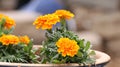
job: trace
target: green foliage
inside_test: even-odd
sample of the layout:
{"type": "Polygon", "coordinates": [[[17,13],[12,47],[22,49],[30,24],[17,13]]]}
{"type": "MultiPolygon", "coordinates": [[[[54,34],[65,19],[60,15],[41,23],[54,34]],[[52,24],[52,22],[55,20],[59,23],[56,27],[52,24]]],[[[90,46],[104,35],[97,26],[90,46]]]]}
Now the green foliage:
{"type": "Polygon", "coordinates": [[[90,43],[88,40],[85,44],[85,40],[83,39],[79,39],[79,37],[72,32],[67,30],[65,27],[66,26],[58,28],[57,27],[54,31],[50,30],[47,30],[46,35],[46,40],[42,43],[43,47],[41,50],[41,54],[40,54],[42,58],[41,63],[56,63],[54,64],[59,63],[57,64],[64,63],[78,63],[82,64],[80,63],[87,64],[93,64],[95,61],[95,59],[90,56],[95,55],[95,52],[94,51],[89,48],[91,48],[90,43]],[[77,54],[78,55],[76,55],[73,57],[68,56],[64,57],[60,54],[57,52],[57,48],[58,49],[56,45],[54,44],[62,37],[66,37],[72,40],[75,40],[79,46],[80,48],[77,54]]]}
{"type": "MultiPolygon", "coordinates": [[[[20,43],[16,45],[12,44],[6,45],[2,45],[2,43],[0,43],[0,62],[8,62],[23,63],[39,63],[39,61],[37,59],[40,57],[34,53],[37,51],[33,50],[33,44],[31,39],[29,43],[30,44],[25,45],[27,44],[20,43]]],[[[7,34],[5,35],[10,34],[13,32],[14,28],[15,27],[13,27],[9,29],[5,29],[4,25],[6,20],[4,19],[6,18],[2,18],[0,21],[0,38],[3,34],[7,34]]]]}
{"type": "Polygon", "coordinates": [[[32,47],[33,45],[31,40],[30,42],[28,45],[22,44],[14,45],[2,46],[4,45],[0,44],[0,62],[10,62],[23,63],[37,63],[40,61],[37,61],[38,56],[36,54],[35,56],[35,51],[32,50],[32,47]]]}

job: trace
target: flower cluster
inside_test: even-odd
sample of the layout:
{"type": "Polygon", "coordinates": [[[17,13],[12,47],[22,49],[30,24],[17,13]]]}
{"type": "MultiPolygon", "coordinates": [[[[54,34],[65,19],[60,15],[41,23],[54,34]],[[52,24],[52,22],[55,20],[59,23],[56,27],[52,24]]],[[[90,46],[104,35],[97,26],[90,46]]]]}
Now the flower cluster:
{"type": "Polygon", "coordinates": [[[56,42],[56,44],[58,48],[58,53],[62,53],[62,56],[66,57],[65,56],[67,55],[72,57],[77,54],[78,51],[80,47],[78,46],[76,41],[75,40],[71,40],[68,38],[61,38],[57,41],[59,42],[56,42]]]}
{"type": "Polygon", "coordinates": [[[82,63],[86,64],[89,63],[93,63],[95,62],[92,57],[91,59],[91,54],[95,53],[94,52],[94,51],[90,49],[90,42],[84,43],[84,39],[79,39],[79,37],[72,32],[67,30],[66,25],[66,20],[68,20],[72,18],[73,16],[74,18],[74,14],[69,11],[65,10],[56,10],[54,13],[41,16],[37,18],[33,24],[34,26],[35,24],[37,29],[43,28],[41,29],[46,30],[46,40],[42,42],[43,47],[42,47],[40,55],[42,59],[41,58],[41,63],[82,63]],[[53,25],[55,25],[59,22],[60,23],[60,27],[55,27],[54,31],[53,29],[53,25]]]}
{"type": "Polygon", "coordinates": [[[62,19],[72,19],[70,18],[74,17],[74,13],[73,15],[71,12],[64,10],[58,10],[54,13],[57,15],[62,19]]]}
{"type": "Polygon", "coordinates": [[[26,35],[24,36],[19,37],[20,42],[25,44],[28,45],[30,41],[30,38],[26,35]]]}
{"type": "MultiPolygon", "coordinates": [[[[0,15],[0,20],[5,19],[5,23],[3,24],[4,28],[10,29],[12,27],[16,25],[13,19],[5,15],[1,14],[0,15]]],[[[1,21],[0,23],[2,23],[1,21]]]]}
{"type": "Polygon", "coordinates": [[[7,35],[4,35],[0,37],[0,41],[2,44],[3,45],[16,45],[21,42],[22,43],[27,44],[31,41],[30,40],[28,36],[23,36],[19,37],[11,34],[7,35]]]}
{"type": "Polygon", "coordinates": [[[7,45],[11,44],[16,45],[19,43],[19,38],[17,36],[13,35],[4,35],[0,37],[0,41],[2,44],[3,45],[7,45]]]}
{"type": "Polygon", "coordinates": [[[36,21],[32,24],[37,26],[36,27],[38,30],[39,28],[46,29],[52,29],[53,25],[55,25],[58,21],[59,23],[62,18],[69,19],[72,17],[74,17],[74,15],[68,11],[61,10],[57,10],[55,13],[42,16],[40,16],[35,20],[36,21]]]}
{"type": "Polygon", "coordinates": [[[49,14],[47,15],[38,17],[34,23],[32,24],[37,26],[36,27],[38,30],[41,26],[42,29],[51,29],[53,25],[60,21],[58,16],[54,14],[49,14]]]}

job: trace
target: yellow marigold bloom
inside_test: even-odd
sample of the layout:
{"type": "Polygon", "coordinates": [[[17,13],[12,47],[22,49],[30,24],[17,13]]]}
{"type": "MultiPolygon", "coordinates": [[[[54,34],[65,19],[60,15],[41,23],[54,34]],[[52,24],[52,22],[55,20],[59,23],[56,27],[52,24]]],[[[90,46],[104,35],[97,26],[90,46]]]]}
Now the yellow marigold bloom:
{"type": "Polygon", "coordinates": [[[62,53],[62,56],[66,57],[65,56],[67,55],[72,57],[77,54],[77,53],[80,48],[77,44],[78,43],[74,40],[70,40],[69,38],[60,38],[56,43],[56,44],[58,48],[58,53],[62,53]]]}
{"type": "Polygon", "coordinates": [[[13,19],[9,17],[2,14],[0,14],[0,20],[3,18],[7,19],[6,20],[4,26],[5,28],[10,29],[11,27],[16,25],[13,19]]]}
{"type": "Polygon", "coordinates": [[[7,45],[11,44],[16,45],[19,43],[19,38],[17,36],[13,35],[4,35],[0,37],[0,41],[2,44],[3,45],[7,45]]]}
{"type": "Polygon", "coordinates": [[[30,41],[29,37],[27,36],[21,36],[19,37],[20,41],[21,42],[27,45],[30,41]]]}
{"type": "Polygon", "coordinates": [[[69,19],[75,16],[74,15],[74,14],[66,10],[56,10],[55,14],[59,16],[61,18],[65,19],[69,19]]]}
{"type": "Polygon", "coordinates": [[[43,30],[46,29],[51,29],[53,25],[54,25],[58,22],[60,22],[60,19],[57,15],[53,14],[47,14],[49,15],[40,16],[37,18],[33,24],[34,26],[35,24],[37,29],[42,28],[43,30]]]}

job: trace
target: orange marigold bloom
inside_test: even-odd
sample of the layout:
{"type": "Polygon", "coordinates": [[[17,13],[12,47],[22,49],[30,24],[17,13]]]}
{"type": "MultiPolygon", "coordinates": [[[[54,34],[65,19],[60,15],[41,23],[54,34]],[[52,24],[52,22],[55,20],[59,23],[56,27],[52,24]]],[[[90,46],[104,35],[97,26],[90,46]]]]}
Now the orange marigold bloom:
{"type": "Polygon", "coordinates": [[[66,57],[65,56],[67,55],[72,57],[77,54],[77,53],[80,48],[77,44],[78,43],[74,40],[70,40],[69,38],[60,38],[56,43],[56,44],[58,48],[58,53],[62,53],[62,56],[66,57]]]}
{"type": "Polygon", "coordinates": [[[59,16],[61,18],[65,19],[69,19],[75,16],[74,15],[74,14],[66,10],[56,10],[55,14],[59,16]]]}
{"type": "Polygon", "coordinates": [[[20,42],[21,42],[27,45],[30,41],[30,40],[28,36],[21,36],[20,38],[19,36],[20,42]]]}
{"type": "Polygon", "coordinates": [[[47,14],[49,15],[40,16],[37,18],[33,24],[34,26],[35,24],[37,29],[42,28],[43,30],[46,29],[51,29],[53,25],[55,25],[58,21],[59,23],[60,19],[57,15],[53,14],[47,14]]]}
{"type": "Polygon", "coordinates": [[[2,44],[3,45],[7,45],[11,44],[16,45],[19,43],[19,38],[17,36],[13,35],[4,35],[0,37],[0,41],[2,44]]]}
{"type": "Polygon", "coordinates": [[[0,20],[3,18],[5,18],[5,22],[4,27],[8,29],[12,28],[11,27],[16,25],[13,19],[9,17],[2,14],[0,14],[0,20]]]}

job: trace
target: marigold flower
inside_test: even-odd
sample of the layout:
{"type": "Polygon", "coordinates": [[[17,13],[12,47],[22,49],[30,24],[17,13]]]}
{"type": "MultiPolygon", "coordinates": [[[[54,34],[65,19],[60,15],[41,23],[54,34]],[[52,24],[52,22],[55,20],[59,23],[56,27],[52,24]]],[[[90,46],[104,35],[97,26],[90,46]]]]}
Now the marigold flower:
{"type": "Polygon", "coordinates": [[[58,53],[62,53],[62,56],[66,57],[65,56],[67,55],[72,57],[77,54],[78,51],[80,47],[78,46],[76,41],[75,40],[71,40],[68,38],[60,38],[56,43],[56,44],[58,48],[57,52],[58,50],[58,53]]]}
{"type": "Polygon", "coordinates": [[[0,20],[3,18],[5,18],[5,22],[4,27],[8,29],[9,29],[14,26],[16,25],[13,19],[5,15],[1,14],[0,15],[0,20]]]}
{"type": "Polygon", "coordinates": [[[27,36],[21,36],[19,37],[20,41],[21,42],[27,45],[30,41],[29,37],[27,36]]]}
{"type": "Polygon", "coordinates": [[[19,43],[19,38],[17,36],[13,35],[4,35],[0,37],[0,41],[2,44],[3,45],[7,45],[11,44],[16,45],[19,43]]]}
{"type": "Polygon", "coordinates": [[[56,10],[55,14],[59,16],[61,18],[65,19],[69,19],[75,16],[74,15],[74,14],[66,10],[56,10]]]}
{"type": "Polygon", "coordinates": [[[46,29],[51,29],[53,25],[55,25],[58,21],[59,23],[60,19],[57,15],[53,14],[47,14],[49,15],[40,16],[37,18],[33,24],[34,26],[35,24],[37,29],[42,28],[43,30],[46,29]]]}

